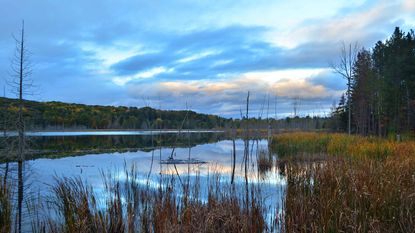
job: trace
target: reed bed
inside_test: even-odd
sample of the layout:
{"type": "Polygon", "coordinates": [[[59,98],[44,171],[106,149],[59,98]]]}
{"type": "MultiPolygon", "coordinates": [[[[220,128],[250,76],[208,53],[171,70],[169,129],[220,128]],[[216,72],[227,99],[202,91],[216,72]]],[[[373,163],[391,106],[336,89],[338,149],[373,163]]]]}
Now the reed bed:
{"type": "Polygon", "coordinates": [[[392,160],[386,162],[374,161],[352,161],[340,158],[329,162],[321,166],[308,166],[308,167],[292,165],[287,174],[287,185],[285,201],[285,226],[286,232],[415,232],[415,180],[414,176],[415,166],[415,160],[398,161],[392,160]]]}
{"type": "Polygon", "coordinates": [[[320,162],[306,164],[302,163],[290,162],[285,171],[287,178],[286,196],[284,201],[283,232],[415,232],[415,142],[394,142],[389,140],[339,134],[297,133],[274,136],[272,147],[278,151],[279,155],[285,158],[295,157],[295,153],[312,155],[318,153],[327,154],[330,159],[320,162]]]}
{"type": "Polygon", "coordinates": [[[292,156],[297,156],[303,154],[311,155],[309,154],[321,154],[350,157],[361,159],[383,159],[389,156],[411,156],[415,155],[415,141],[408,141],[398,142],[391,140],[383,139],[375,137],[365,137],[353,135],[322,133],[313,133],[304,132],[300,133],[286,133],[273,136],[270,148],[281,157],[292,156]]]}
{"type": "Polygon", "coordinates": [[[161,179],[157,188],[152,188],[147,185],[138,185],[136,181],[137,177],[137,173],[134,169],[125,173],[126,180],[122,181],[117,180],[110,176],[105,176],[104,181],[105,191],[98,194],[81,180],[74,178],[59,178],[53,189],[54,194],[49,203],[49,208],[54,214],[43,221],[43,232],[170,232],[262,232],[268,230],[264,218],[264,209],[259,190],[253,187],[249,188],[250,192],[248,204],[239,194],[245,192],[239,191],[237,187],[224,185],[220,178],[213,176],[210,182],[207,194],[202,194],[199,182],[191,182],[181,185],[177,184],[172,177],[161,179]]]}
{"type": "Polygon", "coordinates": [[[12,211],[11,198],[12,200],[11,193],[10,184],[1,176],[0,177],[0,232],[2,233],[11,232],[12,226],[12,211]]]}
{"type": "Polygon", "coordinates": [[[286,133],[273,136],[270,145],[270,149],[275,152],[276,152],[279,157],[293,156],[297,156],[303,153],[313,154],[326,153],[329,140],[329,134],[307,133],[286,133]]]}
{"type": "Polygon", "coordinates": [[[266,151],[264,150],[260,150],[258,154],[257,161],[257,166],[258,170],[261,174],[271,170],[271,169],[273,165],[273,156],[266,151]]]}

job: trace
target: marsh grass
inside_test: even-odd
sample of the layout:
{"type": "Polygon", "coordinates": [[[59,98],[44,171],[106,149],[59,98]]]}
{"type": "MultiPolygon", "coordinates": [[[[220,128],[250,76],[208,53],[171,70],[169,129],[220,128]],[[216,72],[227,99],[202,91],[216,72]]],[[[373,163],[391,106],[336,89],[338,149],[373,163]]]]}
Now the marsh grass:
{"type": "Polygon", "coordinates": [[[321,154],[319,153],[327,154],[327,147],[329,140],[329,134],[305,133],[284,133],[273,136],[270,145],[271,150],[276,153],[281,158],[288,156],[298,156],[298,155],[306,152],[308,154],[321,154]]]}
{"type": "Polygon", "coordinates": [[[285,202],[285,225],[288,232],[415,232],[415,181],[414,175],[415,165],[414,160],[407,160],[401,161],[394,159],[383,162],[379,161],[352,161],[340,158],[318,166],[300,166],[292,165],[287,174],[287,186],[285,202]]]}
{"type": "Polygon", "coordinates": [[[286,196],[284,201],[283,232],[415,232],[415,142],[396,142],[375,138],[368,138],[338,134],[295,133],[275,136],[273,146],[286,160],[284,165],[287,178],[286,196]],[[316,163],[299,163],[287,158],[295,158],[295,153],[312,155],[324,153],[329,155],[331,159],[316,163]]]}
{"type": "Polygon", "coordinates": [[[265,173],[271,169],[273,165],[273,156],[268,153],[268,152],[264,150],[260,150],[258,154],[257,161],[257,166],[258,170],[261,174],[265,173]]]}
{"type": "Polygon", "coordinates": [[[375,137],[365,137],[353,135],[321,133],[313,133],[304,132],[300,133],[287,133],[276,135],[273,138],[270,146],[271,150],[277,153],[280,158],[283,158],[289,156],[297,156],[303,154],[310,155],[322,155],[341,156],[359,159],[383,159],[389,156],[413,156],[415,153],[415,141],[408,141],[398,142],[391,140],[383,139],[375,137]]]}
{"type": "Polygon", "coordinates": [[[12,208],[11,199],[12,201],[11,194],[11,187],[9,183],[1,176],[0,177],[0,232],[2,233],[11,232],[12,226],[12,208]]]}
{"type": "Polygon", "coordinates": [[[103,180],[105,191],[101,193],[96,192],[82,180],[75,178],[59,178],[53,188],[53,196],[50,200],[50,209],[56,214],[44,220],[46,227],[46,232],[193,232],[262,232],[268,230],[264,217],[264,209],[259,189],[251,186],[250,191],[249,203],[244,203],[245,199],[239,196],[240,191],[234,186],[224,184],[220,177],[212,175],[207,194],[202,194],[198,180],[183,186],[177,185],[173,177],[160,178],[159,185],[155,188],[137,184],[137,171],[133,169],[124,173],[127,178],[121,181],[107,175],[103,180]]]}

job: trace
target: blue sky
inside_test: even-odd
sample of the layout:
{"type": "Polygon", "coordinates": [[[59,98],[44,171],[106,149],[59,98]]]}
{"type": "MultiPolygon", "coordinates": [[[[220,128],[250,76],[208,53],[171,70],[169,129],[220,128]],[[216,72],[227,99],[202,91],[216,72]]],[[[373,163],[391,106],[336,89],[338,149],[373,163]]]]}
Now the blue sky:
{"type": "Polygon", "coordinates": [[[328,64],[336,59],[342,42],[358,42],[361,46],[370,47],[377,41],[386,39],[393,31],[395,26],[408,30],[415,27],[415,0],[392,1],[333,0],[309,1],[243,1],[143,1],[75,0],[69,1],[1,0],[0,16],[0,85],[6,86],[8,97],[14,97],[12,87],[6,85],[6,80],[10,80],[10,60],[14,52],[13,34],[18,35],[22,19],[26,21],[27,47],[32,51],[31,59],[34,66],[31,78],[36,85],[34,92],[25,98],[44,101],[54,100],[68,102],[105,105],[148,106],[165,109],[183,109],[187,107],[199,112],[216,114],[227,117],[238,117],[243,107],[247,91],[251,92],[252,116],[259,116],[268,96],[272,105],[271,115],[275,116],[275,104],[279,118],[293,113],[293,99],[300,99],[299,114],[324,115],[344,91],[346,83],[331,71],[328,64]]]}

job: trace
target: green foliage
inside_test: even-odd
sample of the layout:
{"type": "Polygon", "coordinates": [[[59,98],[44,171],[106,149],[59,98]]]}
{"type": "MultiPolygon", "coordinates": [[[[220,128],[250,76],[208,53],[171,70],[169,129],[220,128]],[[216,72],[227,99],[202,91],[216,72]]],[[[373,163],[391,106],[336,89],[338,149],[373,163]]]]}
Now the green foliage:
{"type": "MultiPolygon", "coordinates": [[[[45,102],[25,101],[24,106],[24,111],[26,122],[26,128],[33,129],[66,129],[64,128],[86,129],[177,129],[181,127],[186,118],[184,128],[193,129],[205,129],[220,128],[224,127],[230,120],[214,115],[201,114],[191,111],[171,111],[157,110],[149,107],[139,108],[133,107],[95,106],[91,106],[80,104],[71,104],[59,102],[45,102]]],[[[0,98],[0,106],[6,106],[6,110],[1,111],[3,115],[6,114],[11,117],[17,115],[18,107],[18,103],[16,99],[0,98]]]]}
{"type": "Polygon", "coordinates": [[[415,39],[414,32],[410,31],[406,36],[399,28],[396,28],[392,36],[384,43],[378,42],[373,52],[374,71],[377,76],[378,81],[381,85],[377,90],[381,99],[380,104],[381,111],[379,113],[379,117],[384,127],[384,134],[391,132],[395,132],[399,133],[410,128],[414,129],[414,121],[413,102],[415,95],[414,91],[415,77],[415,39]]]}
{"type": "Polygon", "coordinates": [[[332,131],[339,132],[341,131],[344,132],[347,130],[347,118],[348,120],[347,112],[348,108],[347,107],[345,95],[342,95],[339,102],[337,106],[333,106],[331,116],[331,118],[329,122],[329,127],[332,131]]]}
{"type": "Polygon", "coordinates": [[[277,153],[280,157],[293,156],[304,153],[311,154],[319,154],[321,153],[326,154],[328,145],[330,139],[329,134],[323,133],[319,134],[315,133],[290,133],[274,135],[270,144],[270,147],[272,151],[277,153]]]}

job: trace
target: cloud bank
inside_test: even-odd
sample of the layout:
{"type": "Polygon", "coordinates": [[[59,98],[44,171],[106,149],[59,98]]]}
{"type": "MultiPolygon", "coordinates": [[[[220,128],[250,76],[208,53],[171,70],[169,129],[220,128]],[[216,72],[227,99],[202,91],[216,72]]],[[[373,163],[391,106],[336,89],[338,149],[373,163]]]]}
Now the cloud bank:
{"type": "MultiPolygon", "coordinates": [[[[269,98],[277,106],[273,113],[281,117],[292,114],[292,99],[301,99],[300,114],[322,115],[327,114],[331,106],[345,90],[345,82],[330,70],[328,64],[337,58],[341,41],[350,42],[359,42],[361,46],[370,47],[378,40],[384,40],[397,25],[407,30],[415,26],[415,6],[411,0],[394,1],[354,0],[331,1],[325,0],[316,2],[306,1],[275,2],[263,1],[241,1],[236,4],[230,1],[211,2],[207,1],[159,1],[155,2],[141,1],[85,1],[77,0],[69,2],[45,1],[6,1],[0,11],[4,20],[0,20],[0,85],[4,85],[9,77],[9,60],[14,50],[14,43],[11,34],[18,34],[22,19],[25,19],[28,46],[33,53],[32,60],[35,66],[32,78],[39,88],[38,95],[26,97],[37,100],[56,100],[92,104],[140,106],[149,105],[166,109],[184,109],[186,104],[196,111],[238,118],[247,93],[251,92],[253,115],[260,115],[265,100],[269,98]]],[[[8,86],[7,96],[12,92],[8,86]]]]}

